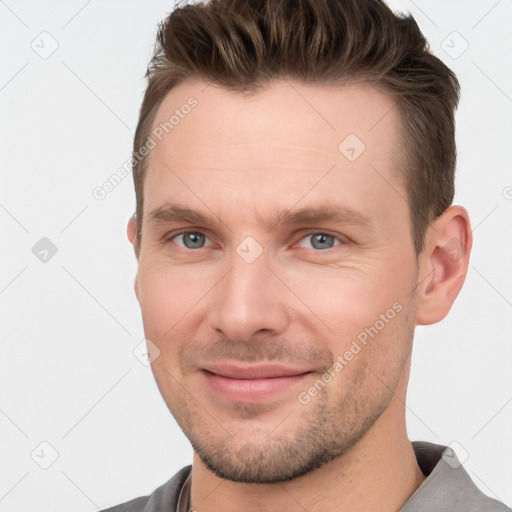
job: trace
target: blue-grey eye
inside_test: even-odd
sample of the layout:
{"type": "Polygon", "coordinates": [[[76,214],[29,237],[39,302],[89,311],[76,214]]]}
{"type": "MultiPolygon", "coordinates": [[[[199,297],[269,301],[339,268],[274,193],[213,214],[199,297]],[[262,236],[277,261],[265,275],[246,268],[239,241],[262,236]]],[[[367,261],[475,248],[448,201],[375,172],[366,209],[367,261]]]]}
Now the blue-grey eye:
{"type": "Polygon", "coordinates": [[[201,248],[205,243],[206,238],[204,234],[195,232],[186,232],[175,236],[174,239],[180,239],[184,242],[182,246],[188,249],[194,249],[201,248]]]}
{"type": "Polygon", "coordinates": [[[301,240],[301,243],[306,240],[310,240],[310,246],[305,248],[311,248],[319,250],[323,250],[332,248],[335,244],[337,237],[326,233],[322,233],[318,233],[310,234],[305,237],[301,240]]]}

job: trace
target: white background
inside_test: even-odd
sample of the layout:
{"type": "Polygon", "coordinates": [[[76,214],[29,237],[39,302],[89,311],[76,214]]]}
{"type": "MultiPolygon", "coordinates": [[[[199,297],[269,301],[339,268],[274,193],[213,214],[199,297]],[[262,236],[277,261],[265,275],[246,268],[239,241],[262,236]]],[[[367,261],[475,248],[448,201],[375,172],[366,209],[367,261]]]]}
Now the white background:
{"type": "MultiPolygon", "coordinates": [[[[0,406],[1,449],[0,512],[93,511],[151,492],[191,461],[192,449],[163,403],[149,368],[140,363],[132,352],[144,337],[139,307],[132,288],[137,263],[126,237],[126,222],[136,206],[131,174],[100,202],[92,196],[93,188],[105,182],[129,158],[145,81],[143,77],[153,44],[157,23],[173,9],[172,1],[68,1],[0,0],[0,40],[3,51],[0,72],[1,133],[0,242],[0,305],[1,309],[0,406]],[[42,237],[48,237],[59,250],[47,263],[40,262],[31,249],[42,237]],[[46,60],[33,51],[31,43],[50,50],[53,38],[59,46],[46,60]],[[54,449],[59,456],[47,470],[35,463],[50,463],[54,449]]],[[[417,328],[407,411],[409,438],[445,444],[453,443],[470,476],[485,493],[512,505],[512,272],[510,268],[512,250],[512,71],[511,0],[405,1],[389,2],[392,7],[412,12],[435,52],[456,72],[462,85],[462,98],[457,117],[458,165],[456,201],[470,210],[475,240],[467,281],[449,316],[437,325],[417,328]]]]}

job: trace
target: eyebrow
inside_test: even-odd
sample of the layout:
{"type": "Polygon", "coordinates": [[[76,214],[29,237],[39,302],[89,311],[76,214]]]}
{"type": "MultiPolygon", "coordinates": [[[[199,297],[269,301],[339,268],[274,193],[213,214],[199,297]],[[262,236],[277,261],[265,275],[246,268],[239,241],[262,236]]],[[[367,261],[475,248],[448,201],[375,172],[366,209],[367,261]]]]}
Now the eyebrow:
{"type": "MultiPolygon", "coordinates": [[[[266,218],[261,218],[257,213],[256,217],[258,221],[269,230],[279,225],[287,225],[316,224],[324,222],[334,222],[340,224],[347,224],[370,228],[374,226],[374,222],[372,218],[361,212],[340,205],[326,204],[321,206],[311,207],[304,207],[299,209],[279,210],[266,218]]],[[[183,222],[215,227],[223,223],[219,217],[209,216],[183,205],[167,203],[153,210],[148,215],[148,222],[155,225],[176,222],[183,222]]]]}

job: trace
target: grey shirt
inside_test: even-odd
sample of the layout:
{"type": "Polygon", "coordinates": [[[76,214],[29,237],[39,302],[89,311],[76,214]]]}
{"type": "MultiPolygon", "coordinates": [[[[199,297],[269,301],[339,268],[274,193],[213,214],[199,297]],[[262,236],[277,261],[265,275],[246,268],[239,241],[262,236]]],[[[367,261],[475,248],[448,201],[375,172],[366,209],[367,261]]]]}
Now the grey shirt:
{"type": "MultiPolygon", "coordinates": [[[[512,512],[512,510],[498,501],[487,496],[478,489],[462,466],[453,450],[448,447],[426,442],[414,441],[412,445],[420,468],[427,478],[398,512],[491,512],[495,511],[512,512]]],[[[183,468],[168,481],[154,491],[151,495],[137,498],[120,505],[103,510],[102,512],[177,512],[179,499],[179,510],[189,510],[189,486],[185,486],[184,492],[181,491],[191,472],[191,465],[183,468]]]]}

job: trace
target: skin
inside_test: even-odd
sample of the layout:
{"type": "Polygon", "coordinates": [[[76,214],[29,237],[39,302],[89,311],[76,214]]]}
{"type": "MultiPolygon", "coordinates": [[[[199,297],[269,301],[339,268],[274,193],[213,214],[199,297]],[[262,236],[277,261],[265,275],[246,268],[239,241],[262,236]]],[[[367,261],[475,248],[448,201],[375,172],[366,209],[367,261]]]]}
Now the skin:
{"type": "MultiPolygon", "coordinates": [[[[430,225],[423,254],[415,255],[404,182],[396,163],[402,148],[397,135],[400,119],[393,99],[367,86],[319,87],[278,80],[252,97],[196,81],[187,81],[170,91],[157,112],[154,128],[164,121],[193,94],[199,104],[151,150],[149,170],[144,183],[144,215],[135,291],[141,307],[145,334],[160,351],[151,368],[166,404],[194,447],[191,505],[200,512],[241,510],[252,511],[398,510],[424,481],[405,430],[405,403],[415,325],[436,323],[446,316],[465,279],[472,242],[468,213],[460,206],[451,206],[430,225]],[[207,364],[225,362],[252,364],[270,361],[301,368],[309,373],[292,388],[261,402],[228,400],[210,388],[203,369],[207,364]],[[276,225],[274,211],[330,204],[352,209],[369,218],[364,226],[345,221],[304,222],[298,225],[276,225]],[[347,353],[356,337],[396,304],[401,308],[354,356],[306,404],[299,401],[340,355],[347,353]],[[150,213],[164,204],[179,203],[211,217],[218,225],[180,221],[151,222],[150,213]],[[337,147],[352,132],[367,146],[355,161],[349,161],[337,147]],[[250,264],[236,251],[239,246],[254,256],[259,245],[263,252],[250,264]],[[328,234],[320,247],[311,235],[328,234]],[[199,234],[194,237],[178,236],[180,229],[199,234]],[[258,244],[246,245],[249,235],[258,244]]],[[[128,240],[135,243],[136,225],[133,217],[128,223],[128,240]]]]}

